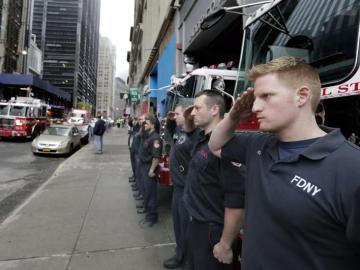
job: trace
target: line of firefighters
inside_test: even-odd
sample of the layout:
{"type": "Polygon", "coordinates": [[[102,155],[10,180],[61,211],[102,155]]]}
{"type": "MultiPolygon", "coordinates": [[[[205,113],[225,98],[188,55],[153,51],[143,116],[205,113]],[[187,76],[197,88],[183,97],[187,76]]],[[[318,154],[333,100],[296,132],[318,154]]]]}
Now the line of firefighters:
{"type": "MultiPolygon", "coordinates": [[[[281,270],[296,269],[360,269],[360,171],[358,167],[360,160],[360,148],[345,139],[340,130],[317,125],[315,114],[320,100],[321,84],[316,70],[299,58],[282,57],[254,67],[248,73],[248,78],[254,82],[254,88],[250,88],[237,99],[226,117],[224,100],[221,93],[213,90],[203,90],[196,95],[194,103],[190,106],[181,103],[167,116],[177,122],[176,141],[170,153],[170,173],[174,186],[172,206],[174,228],[176,240],[176,254],[164,262],[165,268],[176,268],[182,266],[186,269],[199,270],[237,269],[239,236],[240,229],[244,224],[244,240],[242,244],[241,268],[249,270],[268,269],[281,270]],[[248,117],[254,112],[258,119],[260,132],[245,132],[234,134],[239,121],[248,117]]],[[[157,130],[158,122],[153,115],[140,116],[139,123],[140,130],[135,136],[131,146],[131,154],[136,186],[140,190],[135,198],[144,202],[139,211],[147,213],[140,226],[152,227],[158,220],[156,206],[156,169],[160,159],[162,144],[157,130]]]]}
{"type": "MultiPolygon", "coordinates": [[[[176,244],[176,254],[164,262],[164,267],[171,269],[183,266],[186,269],[200,269],[199,266],[209,269],[234,269],[238,259],[239,249],[238,236],[242,222],[242,209],[244,205],[244,167],[237,164],[222,161],[211,153],[207,144],[212,130],[225,115],[225,104],[223,96],[218,91],[204,90],[198,94],[194,104],[179,103],[173,112],[168,113],[167,117],[168,121],[167,126],[172,126],[170,122],[176,122],[175,132],[171,134],[174,139],[170,155],[170,175],[173,183],[172,212],[176,244]],[[228,258],[225,264],[214,257],[208,250],[213,250],[217,253],[226,253],[228,258]],[[224,231],[224,220],[226,216],[234,218],[230,225],[230,230],[224,231]]],[[[145,213],[145,218],[140,222],[140,226],[152,227],[158,220],[156,192],[157,183],[156,172],[161,156],[162,141],[159,135],[159,121],[151,113],[134,119],[133,126],[133,132],[130,152],[134,176],[129,179],[132,184],[135,199],[140,202],[137,206],[137,213],[145,213]]]]}

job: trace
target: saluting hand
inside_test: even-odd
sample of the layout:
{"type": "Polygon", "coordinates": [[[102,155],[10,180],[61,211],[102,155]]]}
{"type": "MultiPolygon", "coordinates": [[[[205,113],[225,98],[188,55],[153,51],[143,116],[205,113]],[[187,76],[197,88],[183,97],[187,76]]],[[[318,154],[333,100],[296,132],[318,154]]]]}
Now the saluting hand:
{"type": "Polygon", "coordinates": [[[223,243],[219,242],[214,246],[213,250],[213,254],[216,259],[220,262],[223,263],[228,264],[232,263],[233,259],[233,252],[231,248],[225,246],[223,243]]]}
{"type": "Polygon", "coordinates": [[[156,175],[153,171],[149,171],[148,174],[149,177],[152,178],[156,176],[156,175]]]}
{"type": "Polygon", "coordinates": [[[183,115],[186,120],[193,120],[193,116],[191,114],[192,110],[193,112],[194,106],[195,105],[192,105],[188,107],[184,110],[183,115]]]}
{"type": "Polygon", "coordinates": [[[171,111],[170,110],[167,114],[167,118],[171,120],[174,120],[175,116],[175,112],[171,111]]]}
{"type": "Polygon", "coordinates": [[[241,96],[237,98],[229,113],[229,117],[233,120],[237,122],[244,119],[248,118],[252,113],[252,107],[255,99],[254,94],[254,89],[252,88],[248,88],[241,96]]]}

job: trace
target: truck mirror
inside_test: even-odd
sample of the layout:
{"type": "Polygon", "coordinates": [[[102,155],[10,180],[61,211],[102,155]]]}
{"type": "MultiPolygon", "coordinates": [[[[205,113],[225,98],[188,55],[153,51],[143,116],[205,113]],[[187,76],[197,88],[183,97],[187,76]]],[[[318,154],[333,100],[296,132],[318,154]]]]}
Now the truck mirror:
{"type": "Polygon", "coordinates": [[[223,92],[225,89],[225,82],[223,78],[222,77],[217,79],[216,79],[212,82],[211,89],[217,90],[223,92]]]}

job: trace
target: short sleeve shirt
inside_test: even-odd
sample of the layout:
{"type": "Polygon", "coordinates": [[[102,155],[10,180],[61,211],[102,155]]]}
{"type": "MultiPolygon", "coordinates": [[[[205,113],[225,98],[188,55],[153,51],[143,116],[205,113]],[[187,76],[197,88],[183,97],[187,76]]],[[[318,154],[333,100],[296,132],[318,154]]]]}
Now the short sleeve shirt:
{"type": "Polygon", "coordinates": [[[225,160],[235,160],[246,164],[247,171],[246,200],[245,240],[243,244],[243,255],[242,266],[247,269],[262,269],[291,270],[316,269],[332,270],[344,269],[351,270],[360,269],[360,168],[360,148],[346,141],[338,129],[317,140],[307,148],[303,153],[279,160],[277,140],[274,135],[263,133],[248,133],[235,136],[222,148],[221,155],[225,160]]]}
{"type": "Polygon", "coordinates": [[[150,133],[152,134],[147,134],[143,136],[139,150],[139,158],[141,162],[146,163],[151,163],[153,158],[160,158],[162,153],[162,142],[160,137],[158,133],[154,132],[150,133]]]}
{"type": "Polygon", "coordinates": [[[210,134],[205,135],[203,130],[194,144],[192,156],[189,166],[184,193],[184,200],[185,206],[192,217],[201,222],[214,223],[222,225],[224,221],[224,208],[244,208],[244,188],[245,168],[220,159],[212,154],[208,146],[210,134]]]}

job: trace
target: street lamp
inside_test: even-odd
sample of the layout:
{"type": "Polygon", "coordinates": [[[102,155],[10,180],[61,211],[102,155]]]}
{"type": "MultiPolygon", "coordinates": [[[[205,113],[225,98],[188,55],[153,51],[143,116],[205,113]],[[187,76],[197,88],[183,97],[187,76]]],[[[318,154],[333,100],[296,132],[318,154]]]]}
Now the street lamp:
{"type": "Polygon", "coordinates": [[[23,57],[22,62],[22,72],[25,76],[27,73],[27,53],[28,55],[27,49],[26,51],[25,49],[21,51],[22,59],[23,57]]]}

